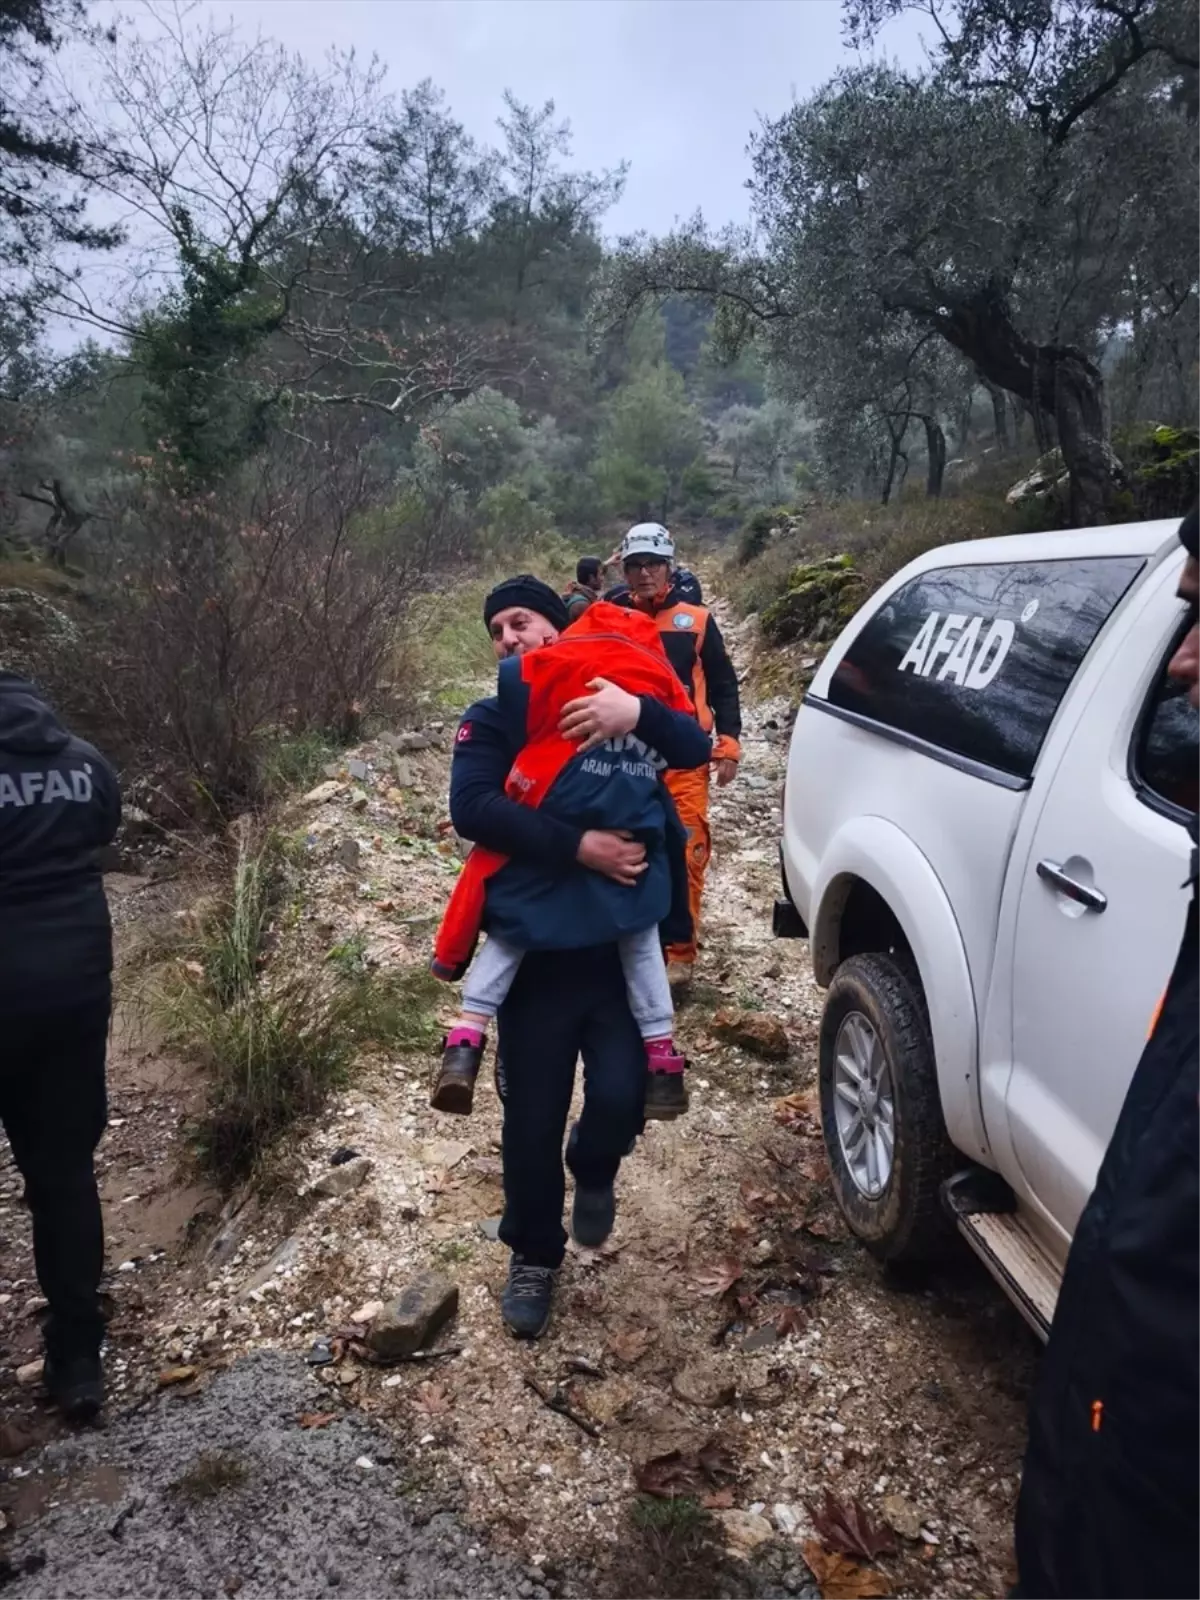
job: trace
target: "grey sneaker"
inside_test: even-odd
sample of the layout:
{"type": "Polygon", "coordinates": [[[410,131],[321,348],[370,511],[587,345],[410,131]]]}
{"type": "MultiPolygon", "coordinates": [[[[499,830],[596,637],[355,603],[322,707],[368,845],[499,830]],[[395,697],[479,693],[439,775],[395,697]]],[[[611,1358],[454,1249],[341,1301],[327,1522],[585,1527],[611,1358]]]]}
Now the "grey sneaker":
{"type": "Polygon", "coordinates": [[[516,1337],[534,1339],[542,1336],[550,1319],[556,1275],[555,1269],[526,1262],[520,1255],[514,1254],[510,1263],[508,1279],[501,1300],[502,1317],[506,1325],[516,1337]]]}

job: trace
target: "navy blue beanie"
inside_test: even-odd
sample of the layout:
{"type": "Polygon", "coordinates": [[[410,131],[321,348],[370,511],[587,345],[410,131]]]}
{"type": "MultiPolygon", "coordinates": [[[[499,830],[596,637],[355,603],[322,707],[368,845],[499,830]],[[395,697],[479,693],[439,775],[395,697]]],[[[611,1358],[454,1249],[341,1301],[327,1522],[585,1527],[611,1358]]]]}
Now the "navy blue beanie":
{"type": "Polygon", "coordinates": [[[569,619],[565,603],[553,588],[533,575],[521,574],[500,583],[491,590],[485,599],[483,618],[488,627],[499,612],[520,605],[540,615],[561,632],[568,626],[569,619]]]}

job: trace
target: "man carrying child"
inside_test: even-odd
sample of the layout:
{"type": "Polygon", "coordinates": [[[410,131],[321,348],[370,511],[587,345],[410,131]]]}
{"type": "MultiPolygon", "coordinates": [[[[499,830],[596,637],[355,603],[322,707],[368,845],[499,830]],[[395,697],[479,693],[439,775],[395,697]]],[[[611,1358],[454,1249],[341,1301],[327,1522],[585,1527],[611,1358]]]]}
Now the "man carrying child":
{"type": "Polygon", "coordinates": [[[594,1248],[606,1240],[615,1220],[615,1175],[649,1114],[676,1114],[682,1107],[682,1060],[671,1041],[669,995],[659,940],[688,923],[684,836],[660,773],[707,763],[710,746],[647,618],[596,602],[560,642],[567,620],[562,599],[538,579],[524,575],[497,586],[486,599],[484,615],[500,663],[497,694],[468,708],[456,736],[449,807],[456,830],[475,844],[439,937],[434,970],[453,977],[467,968],[480,924],[490,937],[468,977],[463,1014],[450,1034],[432,1099],[441,1109],[468,1110],[489,1016],[496,1013],[505,1072],[503,1148],[505,1211],[499,1235],[514,1253],[502,1304],[505,1322],[519,1336],[538,1337],[548,1323],[556,1273],[565,1251],[563,1141],[579,1055],[584,1060],[584,1107],[568,1141],[567,1164],[576,1182],[571,1229],[578,1243],[594,1248]]]}

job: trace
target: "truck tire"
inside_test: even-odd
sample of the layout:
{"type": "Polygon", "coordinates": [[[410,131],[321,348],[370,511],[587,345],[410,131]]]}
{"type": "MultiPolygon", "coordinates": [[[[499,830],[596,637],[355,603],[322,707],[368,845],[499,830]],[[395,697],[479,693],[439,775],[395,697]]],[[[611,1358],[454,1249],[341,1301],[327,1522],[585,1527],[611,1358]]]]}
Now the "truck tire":
{"type": "Polygon", "coordinates": [[[941,1253],[952,1235],[940,1204],[940,1185],[960,1164],[945,1130],[925,1001],[916,975],[889,954],[874,953],[852,956],[837,969],[826,997],[820,1032],[819,1087],[823,1135],[837,1201],[853,1233],[882,1261],[895,1263],[928,1259],[941,1253]]]}

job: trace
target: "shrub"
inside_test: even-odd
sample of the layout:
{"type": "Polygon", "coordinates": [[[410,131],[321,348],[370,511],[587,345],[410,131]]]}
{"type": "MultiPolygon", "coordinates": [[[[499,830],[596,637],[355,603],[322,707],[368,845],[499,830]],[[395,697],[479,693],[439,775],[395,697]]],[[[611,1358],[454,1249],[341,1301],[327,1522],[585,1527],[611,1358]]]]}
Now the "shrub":
{"type": "Polygon", "coordinates": [[[745,522],[737,554],[738,565],[745,566],[763,554],[770,542],[772,531],[788,524],[792,514],[786,506],[764,507],[754,512],[745,522]]]}
{"type": "Polygon", "coordinates": [[[287,854],[277,833],[256,839],[249,827],[241,829],[229,893],[202,923],[193,946],[173,968],[157,994],[157,1007],[172,1045],[197,1059],[207,1075],[207,1101],[194,1132],[201,1161],[221,1182],[232,1183],[251,1171],[287,1126],[318,1111],[331,1091],[345,1082],[357,1052],[370,1043],[422,1049],[433,1043],[437,982],[425,972],[380,975],[369,970],[349,941],[316,974],[291,964],[278,972],[271,959],[273,938],[290,889],[287,854]]]}
{"type": "Polygon", "coordinates": [[[391,649],[398,617],[432,561],[432,552],[414,541],[387,542],[359,525],[374,492],[361,458],[299,446],[264,456],[247,469],[243,479],[199,498],[183,498],[168,486],[148,484],[129,522],[119,580],[109,595],[105,624],[90,644],[87,671],[105,697],[108,721],[144,759],[182,774],[196,796],[218,815],[262,800],[285,775],[291,757],[325,742],[345,742],[356,735],[391,649]]]}

